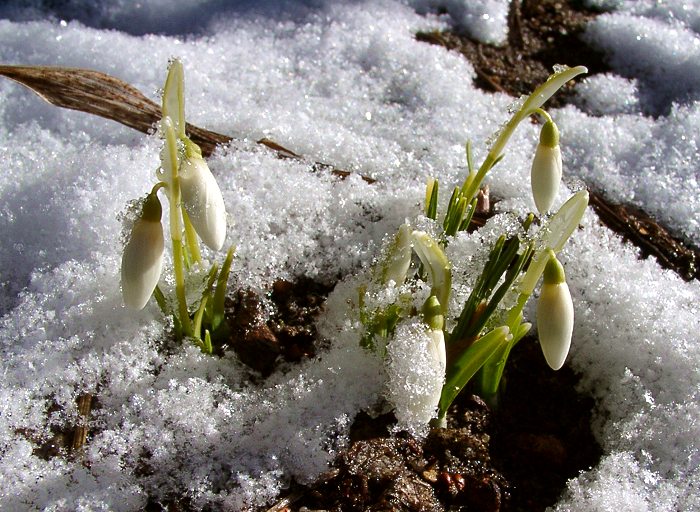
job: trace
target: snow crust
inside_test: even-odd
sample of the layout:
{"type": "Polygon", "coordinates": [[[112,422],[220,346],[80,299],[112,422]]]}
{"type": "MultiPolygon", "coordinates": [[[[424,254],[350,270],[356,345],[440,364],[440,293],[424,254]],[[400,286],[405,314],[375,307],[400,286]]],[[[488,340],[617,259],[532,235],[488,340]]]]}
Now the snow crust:
{"type": "MultiPolygon", "coordinates": [[[[194,505],[238,511],[267,504],[292,480],[311,481],[346,443],[348,427],[359,410],[373,410],[386,391],[411,382],[410,362],[420,360],[420,343],[406,332],[403,354],[393,351],[391,368],[358,346],[360,327],[347,312],[382,245],[406,219],[419,224],[426,177],[435,176],[447,189],[465,177],[464,141],[471,138],[477,162],[485,156],[487,139],[506,119],[511,97],[483,93],[472,86],[473,68],[458,55],[414,41],[414,32],[455,24],[484,41],[503,42],[508,1],[443,2],[447,16],[424,16],[437,2],[297,2],[141,1],[138,9],[123,1],[5,2],[0,9],[0,63],[63,65],[101,70],[126,80],[156,100],[168,58],[178,55],[185,64],[188,121],[239,138],[208,161],[222,189],[229,216],[228,241],[238,246],[231,285],[263,290],[276,279],[302,275],[329,281],[342,276],[318,325],[329,346],[303,365],[283,366],[264,382],[252,384],[250,372],[233,357],[204,357],[194,347],[172,345],[165,336],[167,325],[154,304],[137,314],[122,308],[119,287],[121,219],[128,202],[150,190],[160,142],[104,120],[49,106],[13,82],[0,80],[0,285],[0,344],[2,348],[0,399],[0,509],[140,511],[147,501],[185,492],[194,505]],[[36,446],[49,445],[55,432],[77,420],[76,396],[89,391],[100,400],[91,417],[91,436],[81,459],[59,456],[43,459],[36,446]],[[279,159],[253,141],[265,136],[309,158],[356,172],[344,182],[306,163],[279,159]],[[358,174],[378,179],[370,186],[358,174]]],[[[639,260],[636,252],[598,224],[590,212],[562,255],[577,314],[569,365],[582,375],[581,390],[597,398],[592,427],[606,454],[600,464],[571,481],[556,510],[700,510],[700,286],[660,269],[655,260],[639,260]]],[[[614,72],[586,79],[577,86],[579,104],[551,112],[560,127],[565,176],[573,189],[583,183],[604,190],[611,198],[636,203],[698,245],[700,239],[698,166],[700,6],[697,2],[595,2],[611,10],[590,23],[585,37],[607,54],[614,72]]],[[[539,129],[526,124],[519,128],[489,182],[503,214],[475,235],[461,235],[448,249],[455,266],[452,311],[467,295],[486,243],[511,222],[509,213],[534,209],[527,176],[539,129]]],[[[409,407],[396,392],[393,399],[401,414],[409,407]]]]}
{"type": "Polygon", "coordinates": [[[505,43],[508,34],[507,18],[511,0],[408,0],[408,4],[414,7],[418,13],[423,14],[434,12],[444,12],[446,20],[456,29],[481,42],[498,45],[505,43]]]}

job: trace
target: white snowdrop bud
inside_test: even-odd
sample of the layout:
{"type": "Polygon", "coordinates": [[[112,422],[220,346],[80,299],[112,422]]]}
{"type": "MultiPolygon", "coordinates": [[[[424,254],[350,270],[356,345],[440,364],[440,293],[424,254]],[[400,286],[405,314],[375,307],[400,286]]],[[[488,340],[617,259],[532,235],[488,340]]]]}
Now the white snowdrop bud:
{"type": "Polygon", "coordinates": [[[540,138],[533,161],[531,171],[531,184],[533,197],[537,208],[540,213],[546,213],[551,207],[558,194],[562,173],[562,161],[559,143],[559,134],[556,125],[553,121],[547,121],[541,129],[540,138]]]}
{"type": "Polygon", "coordinates": [[[413,243],[413,248],[424,266],[429,271],[431,278],[431,293],[442,306],[442,314],[446,313],[451,289],[451,265],[439,243],[424,231],[413,231],[411,236],[413,243]]]}
{"type": "MultiPolygon", "coordinates": [[[[426,302],[423,307],[424,320],[430,329],[430,335],[431,341],[429,345],[429,351],[435,363],[435,366],[443,376],[446,369],[446,353],[443,329],[444,325],[444,317],[442,314],[442,308],[436,296],[431,296],[426,302]]],[[[442,386],[442,380],[440,383],[440,391],[442,386]]],[[[439,395],[437,400],[439,401],[439,395]]]]}
{"type": "Polygon", "coordinates": [[[158,282],[162,268],[164,245],[163,229],[161,222],[162,208],[156,193],[150,193],[144,203],[141,216],[134,223],[130,237],[124,249],[122,257],[121,275],[123,300],[126,307],[135,310],[142,310],[151,296],[158,282]]]}
{"type": "Polygon", "coordinates": [[[437,298],[433,295],[425,303],[423,307],[423,319],[428,328],[426,352],[423,358],[425,366],[421,372],[422,380],[422,386],[410,400],[407,413],[421,424],[425,425],[436,416],[437,411],[441,396],[445,378],[446,366],[446,354],[444,334],[443,330],[444,324],[444,318],[442,314],[442,308],[437,298]]]}
{"type": "Polygon", "coordinates": [[[220,250],[223,246],[226,234],[226,213],[222,194],[216,181],[204,159],[194,151],[188,151],[188,155],[179,171],[182,202],[195,230],[204,243],[213,250],[220,250]]]}
{"type": "Polygon", "coordinates": [[[573,305],[569,289],[566,283],[563,266],[556,258],[554,252],[550,250],[549,259],[543,274],[543,284],[537,306],[537,327],[540,344],[547,363],[554,370],[560,369],[563,365],[570,348],[573,329],[574,313],[573,305]]]}
{"type": "Polygon", "coordinates": [[[429,341],[428,348],[430,357],[432,364],[432,370],[431,374],[434,375],[433,383],[427,388],[426,401],[429,406],[425,409],[430,411],[430,417],[426,418],[426,423],[436,416],[442,393],[443,386],[445,381],[446,367],[446,355],[444,333],[442,329],[432,330],[429,331],[429,341]]]}

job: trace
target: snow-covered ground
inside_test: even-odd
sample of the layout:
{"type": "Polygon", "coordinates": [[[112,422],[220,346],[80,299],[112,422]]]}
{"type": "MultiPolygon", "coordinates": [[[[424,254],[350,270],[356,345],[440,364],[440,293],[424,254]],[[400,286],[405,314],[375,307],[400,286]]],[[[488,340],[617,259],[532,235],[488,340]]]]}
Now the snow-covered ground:
{"type": "MultiPolygon", "coordinates": [[[[249,385],[248,372],[232,355],[221,359],[201,355],[193,346],[161,351],[165,322],[155,304],[136,314],[121,306],[119,273],[122,238],[120,217],[129,201],[151,189],[161,141],[98,118],[49,106],[18,84],[0,78],[0,338],[2,345],[0,392],[0,509],[139,511],[147,498],[186,493],[196,505],[232,510],[266,503],[293,478],[306,482],[322,472],[344,442],[347,429],[357,411],[372,405],[385,387],[385,374],[380,362],[360,349],[354,331],[344,328],[343,287],[332,297],[320,327],[332,347],[304,365],[281,368],[260,386],[249,385]],[[85,391],[98,396],[92,432],[82,460],[39,458],[30,439],[41,442],[77,418],[76,397],[85,391]]],[[[222,188],[230,219],[228,240],[237,246],[233,284],[263,288],[278,278],[350,276],[370,264],[388,233],[419,214],[427,176],[455,185],[465,176],[464,141],[471,138],[477,162],[486,154],[488,137],[506,120],[511,98],[474,89],[472,67],[456,53],[414,41],[414,31],[456,23],[486,41],[503,41],[508,1],[230,1],[219,0],[63,2],[9,0],[0,6],[0,63],[86,67],[116,75],[157,100],[169,57],[178,56],[185,65],[188,121],[239,139],[209,159],[222,188]],[[266,136],[306,157],[377,178],[370,186],[356,175],[343,182],[298,162],[280,160],[253,141],[266,136]],[[427,15],[440,3],[448,7],[441,19],[427,15]]],[[[575,303],[576,323],[569,364],[582,375],[581,390],[597,398],[593,429],[606,454],[600,463],[570,483],[556,510],[700,511],[700,288],[643,259],[602,226],[590,212],[562,254],[575,303]]],[[[589,1],[610,10],[589,25],[585,36],[608,55],[614,72],[579,81],[578,104],[551,112],[561,129],[566,181],[575,189],[581,182],[604,189],[609,197],[637,204],[698,245],[700,234],[700,1],[589,1]]],[[[537,126],[521,126],[489,182],[502,211],[534,209],[529,192],[529,165],[537,139],[537,126]]],[[[478,235],[463,235],[453,250],[466,259],[478,235]]]]}

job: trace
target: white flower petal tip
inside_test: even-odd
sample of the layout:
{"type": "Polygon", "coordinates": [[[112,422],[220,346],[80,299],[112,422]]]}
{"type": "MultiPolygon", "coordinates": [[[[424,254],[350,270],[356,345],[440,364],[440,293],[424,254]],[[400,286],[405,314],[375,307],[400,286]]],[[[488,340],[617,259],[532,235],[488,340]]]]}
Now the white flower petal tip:
{"type": "Polygon", "coordinates": [[[531,171],[531,182],[532,192],[536,207],[540,213],[545,213],[550,210],[558,194],[562,175],[562,161],[559,143],[559,135],[556,126],[553,122],[549,121],[542,127],[540,138],[533,161],[531,171]]]}
{"type": "Polygon", "coordinates": [[[160,221],[160,204],[154,194],[149,197],[144,207],[144,214],[134,224],[130,238],[125,247],[122,257],[121,276],[123,301],[126,307],[133,310],[140,310],[144,308],[151,296],[158,282],[162,270],[164,246],[164,239],[162,225],[160,221]],[[151,210],[151,216],[147,212],[151,196],[156,198],[158,215],[156,219],[151,210]]]}
{"type": "Polygon", "coordinates": [[[537,305],[537,327],[540,344],[545,358],[549,366],[554,370],[558,370],[563,366],[570,348],[573,330],[574,316],[574,310],[570,292],[565,280],[563,268],[552,252],[544,273],[544,279],[540,296],[537,305]]]}
{"type": "MultiPolygon", "coordinates": [[[[444,376],[446,369],[446,349],[445,345],[444,334],[442,330],[430,330],[429,334],[430,338],[429,347],[429,352],[434,363],[434,366],[440,375],[444,376]]],[[[440,393],[438,393],[435,402],[435,406],[436,408],[440,398],[440,393]]],[[[442,384],[444,379],[440,379],[439,389],[441,393],[442,384]]]]}
{"type": "Polygon", "coordinates": [[[226,235],[226,213],[223,198],[219,187],[207,164],[200,156],[190,156],[183,163],[180,173],[180,183],[183,205],[197,234],[208,247],[217,251],[223,247],[226,235]]]}
{"type": "Polygon", "coordinates": [[[423,423],[426,424],[436,416],[442,394],[442,389],[445,381],[446,367],[446,352],[443,330],[429,330],[429,336],[428,349],[432,365],[431,374],[435,376],[433,381],[426,391],[425,401],[426,405],[424,410],[430,411],[430,417],[425,417],[423,423]]]}
{"type": "Polygon", "coordinates": [[[436,366],[440,371],[440,373],[444,375],[446,368],[446,352],[443,328],[444,328],[444,317],[442,313],[442,308],[436,296],[430,296],[427,300],[423,307],[424,321],[430,330],[430,338],[429,351],[436,366]]]}

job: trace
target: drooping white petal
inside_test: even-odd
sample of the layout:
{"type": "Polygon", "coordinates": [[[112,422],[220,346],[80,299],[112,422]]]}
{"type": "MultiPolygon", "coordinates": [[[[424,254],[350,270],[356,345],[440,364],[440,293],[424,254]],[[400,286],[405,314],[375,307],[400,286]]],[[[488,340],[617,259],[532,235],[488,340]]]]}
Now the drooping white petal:
{"type": "Polygon", "coordinates": [[[545,270],[544,280],[537,306],[537,327],[540,344],[547,363],[552,369],[557,370],[562,367],[570,349],[574,320],[574,310],[571,295],[563,273],[563,268],[554,256],[554,252],[550,251],[551,257],[545,270]]]}
{"type": "Polygon", "coordinates": [[[204,160],[197,156],[190,156],[183,163],[180,173],[180,185],[183,205],[197,234],[207,246],[214,250],[220,250],[224,244],[226,233],[226,214],[224,202],[219,186],[204,160]]]}
{"type": "Polygon", "coordinates": [[[124,305],[133,310],[140,310],[144,308],[152,294],[158,282],[162,269],[164,245],[164,239],[161,221],[147,220],[140,218],[134,224],[130,238],[125,247],[122,257],[121,278],[124,305]]]}
{"type": "MultiPolygon", "coordinates": [[[[434,366],[438,371],[440,373],[444,375],[446,370],[446,350],[443,330],[439,329],[440,330],[430,330],[429,334],[430,338],[429,347],[429,352],[434,362],[434,366]]],[[[442,381],[440,381],[439,391],[435,400],[435,405],[437,406],[442,388],[442,381]]]]}
{"type": "Polygon", "coordinates": [[[531,168],[531,180],[533,197],[537,208],[540,213],[545,213],[550,210],[558,194],[562,175],[562,162],[560,146],[550,147],[540,144],[538,144],[531,168]]]}

